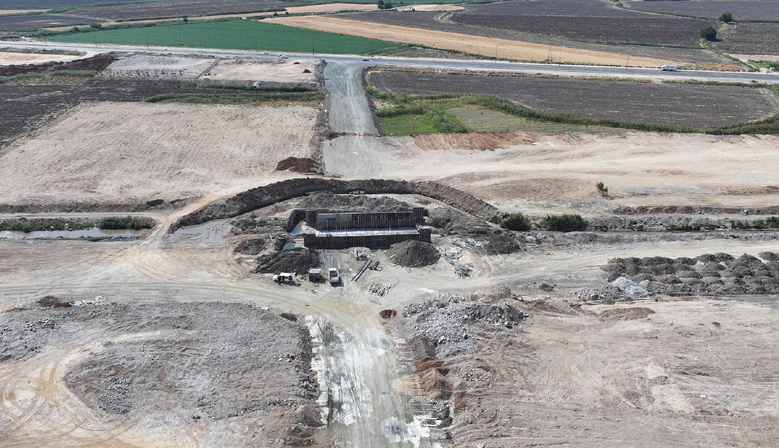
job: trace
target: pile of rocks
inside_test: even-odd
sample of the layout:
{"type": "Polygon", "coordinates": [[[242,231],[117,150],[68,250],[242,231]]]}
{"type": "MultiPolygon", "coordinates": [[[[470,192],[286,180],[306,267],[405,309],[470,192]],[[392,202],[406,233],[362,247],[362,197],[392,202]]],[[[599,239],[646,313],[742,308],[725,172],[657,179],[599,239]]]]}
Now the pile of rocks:
{"type": "Polygon", "coordinates": [[[693,294],[770,294],[779,292],[779,262],[776,254],[769,252],[761,252],[759,256],[768,262],[764,262],[756,257],[745,254],[737,258],[725,253],[707,254],[692,258],[683,257],[674,259],[664,257],[628,258],[618,258],[610,260],[607,265],[601,267],[608,275],[608,281],[614,281],[621,277],[626,277],[652,293],[693,294]]]}
{"type": "Polygon", "coordinates": [[[478,351],[471,338],[470,331],[470,326],[478,324],[490,324],[496,327],[511,329],[523,320],[527,318],[527,314],[508,303],[496,304],[490,304],[468,301],[462,297],[450,294],[439,294],[437,298],[417,304],[410,304],[403,308],[403,316],[409,318],[415,335],[425,335],[436,349],[438,356],[443,358],[462,353],[474,353],[478,351]]]}

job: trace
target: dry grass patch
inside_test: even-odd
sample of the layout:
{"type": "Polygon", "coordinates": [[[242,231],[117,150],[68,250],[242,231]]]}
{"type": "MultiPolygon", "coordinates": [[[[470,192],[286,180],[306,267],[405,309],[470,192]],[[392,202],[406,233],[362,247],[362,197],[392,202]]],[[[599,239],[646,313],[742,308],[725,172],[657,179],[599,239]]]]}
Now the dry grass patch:
{"type": "MultiPolygon", "coordinates": [[[[267,22],[364,37],[413,44],[424,45],[440,48],[493,57],[497,54],[499,58],[533,61],[545,61],[552,52],[559,62],[578,64],[625,65],[626,56],[620,54],[576,49],[508,40],[398,26],[372,23],[368,24],[360,21],[329,17],[314,17],[302,16],[267,19],[267,22]]],[[[648,58],[630,58],[631,66],[657,67],[669,62],[648,58]]]]}
{"type": "Polygon", "coordinates": [[[289,7],[285,10],[291,14],[325,13],[337,12],[344,11],[360,11],[373,10],[377,9],[376,4],[363,4],[341,3],[330,3],[328,4],[324,4],[304,6],[289,7]]]}

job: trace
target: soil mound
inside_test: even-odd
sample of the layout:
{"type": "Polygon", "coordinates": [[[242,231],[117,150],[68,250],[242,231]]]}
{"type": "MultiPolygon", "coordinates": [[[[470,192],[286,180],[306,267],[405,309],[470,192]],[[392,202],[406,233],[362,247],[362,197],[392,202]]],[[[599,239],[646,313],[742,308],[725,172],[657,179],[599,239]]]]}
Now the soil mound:
{"type": "Polygon", "coordinates": [[[49,295],[39,299],[37,303],[42,307],[70,307],[72,306],[70,302],[66,301],[55,296],[49,295]]]}
{"type": "Polygon", "coordinates": [[[299,173],[308,174],[322,174],[322,168],[317,162],[309,158],[289,157],[277,163],[276,171],[287,171],[287,170],[299,173]]]}
{"type": "Polygon", "coordinates": [[[266,255],[259,258],[259,265],[255,272],[262,273],[276,273],[283,272],[306,273],[311,269],[321,267],[321,256],[318,251],[301,248],[297,248],[289,250],[266,255]]]}
{"type": "Polygon", "coordinates": [[[236,248],[235,252],[247,255],[255,255],[259,254],[263,250],[264,250],[267,244],[266,240],[260,238],[256,239],[253,239],[241,242],[236,248]]]}
{"type": "Polygon", "coordinates": [[[636,307],[634,308],[625,308],[609,310],[603,312],[598,315],[598,318],[603,321],[611,321],[630,320],[643,319],[656,312],[648,308],[640,307],[636,307]]]}
{"type": "Polygon", "coordinates": [[[395,263],[404,267],[419,267],[431,265],[436,263],[440,257],[438,250],[431,244],[413,240],[409,240],[400,243],[394,244],[389,249],[388,254],[395,263]]]}

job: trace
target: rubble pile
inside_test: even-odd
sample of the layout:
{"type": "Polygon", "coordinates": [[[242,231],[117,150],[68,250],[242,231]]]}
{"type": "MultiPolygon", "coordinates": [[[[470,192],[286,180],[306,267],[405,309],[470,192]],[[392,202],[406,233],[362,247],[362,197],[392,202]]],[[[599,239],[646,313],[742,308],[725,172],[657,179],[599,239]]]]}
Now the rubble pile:
{"type": "Polygon", "coordinates": [[[673,259],[664,257],[628,258],[615,258],[600,268],[608,274],[608,280],[613,282],[623,277],[652,293],[683,294],[769,294],[779,292],[779,264],[776,254],[769,252],[760,252],[760,256],[765,262],[756,257],[746,254],[736,258],[726,253],[706,254],[693,258],[684,257],[673,259]]]}
{"type": "Polygon", "coordinates": [[[403,308],[403,317],[411,318],[414,334],[426,336],[429,341],[436,349],[437,355],[442,358],[463,353],[476,353],[477,349],[470,336],[470,325],[485,324],[511,329],[528,317],[524,312],[507,303],[499,304],[489,304],[469,301],[459,296],[448,294],[439,294],[437,298],[417,304],[410,304],[403,308]]]}
{"type": "Polygon", "coordinates": [[[395,264],[405,267],[421,267],[434,264],[439,260],[440,256],[439,252],[432,244],[413,240],[408,240],[403,242],[392,245],[388,251],[388,255],[395,264]]]}

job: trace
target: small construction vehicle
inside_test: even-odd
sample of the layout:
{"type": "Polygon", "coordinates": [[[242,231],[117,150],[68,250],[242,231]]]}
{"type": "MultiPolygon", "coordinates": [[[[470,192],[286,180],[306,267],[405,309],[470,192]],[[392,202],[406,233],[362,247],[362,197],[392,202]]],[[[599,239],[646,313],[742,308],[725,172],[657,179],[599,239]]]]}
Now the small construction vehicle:
{"type": "Polygon", "coordinates": [[[292,273],[280,273],[273,276],[273,281],[280,284],[285,283],[291,284],[295,282],[293,281],[294,274],[292,273]]]}
{"type": "Polygon", "coordinates": [[[329,268],[328,271],[328,280],[332,287],[333,286],[340,284],[341,280],[337,269],[335,268],[329,268]]]}

